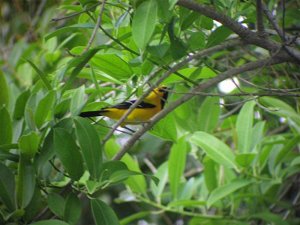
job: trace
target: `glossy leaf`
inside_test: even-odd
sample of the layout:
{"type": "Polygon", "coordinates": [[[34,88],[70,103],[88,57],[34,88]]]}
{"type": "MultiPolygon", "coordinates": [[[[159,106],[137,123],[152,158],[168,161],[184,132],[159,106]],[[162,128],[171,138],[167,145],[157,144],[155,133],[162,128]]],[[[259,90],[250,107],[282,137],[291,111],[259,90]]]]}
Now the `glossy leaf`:
{"type": "Polygon", "coordinates": [[[92,199],[91,202],[91,207],[94,220],[95,224],[98,225],[119,225],[119,222],[117,217],[113,210],[107,205],[102,201],[97,199],[92,199]]]}
{"type": "MultiPolygon", "coordinates": [[[[118,80],[121,79],[125,79],[129,77],[134,73],[129,65],[129,64],[117,55],[115,54],[98,54],[93,57],[92,62],[96,67],[96,68],[118,80]]],[[[97,71],[98,70],[94,71],[97,72],[97,71]]]]}
{"type": "Polygon", "coordinates": [[[147,0],[140,4],[138,8],[136,10],[133,18],[132,25],[132,33],[133,39],[138,47],[143,50],[147,45],[151,38],[154,32],[156,23],[157,15],[157,5],[156,0],[147,0]]]}
{"type": "Polygon", "coordinates": [[[250,101],[246,103],[245,103],[240,112],[239,113],[237,120],[236,125],[238,140],[238,151],[241,153],[247,153],[251,151],[252,144],[253,140],[252,141],[253,129],[253,123],[254,109],[255,103],[254,101],[250,101]]]}
{"type": "Polygon", "coordinates": [[[17,120],[21,119],[24,115],[24,111],[25,109],[26,103],[30,95],[30,90],[26,90],[28,91],[25,91],[19,95],[16,101],[15,105],[13,118],[16,120],[17,120]]]}
{"type": "MultiPolygon", "coordinates": [[[[147,190],[147,186],[146,181],[144,176],[131,176],[125,181],[124,182],[133,192],[141,194],[145,194],[147,190]]],[[[141,172],[139,165],[136,160],[129,155],[130,154],[126,154],[122,157],[121,161],[125,163],[129,170],[139,172],[141,172]]],[[[112,158],[118,151],[120,147],[115,141],[116,140],[111,139],[106,143],[105,147],[105,151],[108,156],[108,158],[112,158]]]]}
{"type": "Polygon", "coordinates": [[[8,209],[12,211],[15,209],[15,179],[14,175],[10,169],[6,166],[0,162],[0,198],[1,200],[8,209]]]}
{"type": "Polygon", "coordinates": [[[220,111],[219,98],[217,97],[207,97],[201,105],[199,112],[199,120],[198,118],[199,129],[200,131],[204,131],[208,133],[211,133],[215,128],[218,122],[220,111]]]}
{"type": "Polygon", "coordinates": [[[79,117],[74,120],[75,124],[77,140],[78,140],[82,153],[85,162],[88,170],[93,180],[94,179],[98,179],[100,174],[100,170],[102,162],[102,146],[100,145],[100,141],[96,130],[93,125],[90,124],[88,120],[79,117]]]}
{"type": "Polygon", "coordinates": [[[209,156],[205,156],[204,161],[203,159],[204,171],[204,176],[206,188],[207,188],[209,192],[213,191],[218,185],[217,172],[217,166],[216,162],[212,160],[209,156]]]}
{"type": "Polygon", "coordinates": [[[30,133],[26,135],[22,135],[19,140],[19,146],[21,153],[27,156],[28,157],[33,157],[37,152],[39,147],[40,141],[40,137],[38,133],[34,132],[30,132],[30,133]]]}
{"type": "Polygon", "coordinates": [[[67,197],[64,210],[64,220],[68,222],[70,224],[77,224],[79,219],[80,219],[81,213],[82,208],[81,203],[79,199],[75,194],[71,193],[67,197]]]}
{"type": "Polygon", "coordinates": [[[68,133],[68,131],[62,128],[55,128],[54,133],[54,148],[65,169],[69,175],[73,180],[79,180],[82,175],[83,175],[84,171],[83,164],[83,160],[81,155],[80,150],[76,143],[71,134],[68,133]]]}
{"type": "Polygon", "coordinates": [[[249,180],[243,180],[239,179],[237,180],[232,181],[229,183],[219,187],[212,191],[212,192],[207,201],[207,206],[210,207],[215,203],[220,200],[226,197],[240,189],[247,186],[253,182],[249,180]]]}
{"type": "Polygon", "coordinates": [[[55,101],[56,93],[53,91],[51,91],[38,103],[37,108],[35,112],[35,122],[37,127],[39,128],[43,125],[47,118],[52,112],[53,111],[52,109],[54,105],[55,101]]]}
{"type": "Polygon", "coordinates": [[[151,189],[153,194],[156,198],[159,201],[166,185],[168,181],[168,164],[169,163],[165,162],[158,168],[156,174],[155,172],[155,176],[159,179],[159,183],[157,185],[153,182],[151,182],[151,189]]]}
{"type": "Polygon", "coordinates": [[[237,166],[234,159],[235,157],[231,149],[224,143],[220,140],[213,136],[207,133],[203,132],[199,131],[201,132],[196,132],[191,136],[190,141],[203,149],[210,158],[220,164],[225,166],[229,168],[233,168],[237,169],[237,166]]]}
{"type": "Polygon", "coordinates": [[[179,139],[177,143],[174,143],[171,149],[171,150],[168,162],[168,167],[169,181],[172,194],[175,199],[178,198],[179,190],[179,188],[185,167],[186,161],[187,148],[187,144],[185,138],[186,137],[183,137],[179,139]]]}
{"type": "Polygon", "coordinates": [[[222,43],[232,32],[230,29],[224,26],[219,26],[221,27],[216,28],[211,34],[208,38],[206,47],[211,47],[218,44],[222,43]]]}
{"type": "Polygon", "coordinates": [[[0,110],[0,128],[1,132],[0,139],[0,145],[6,144],[10,144],[12,141],[12,134],[13,130],[12,129],[12,122],[9,113],[5,107],[1,107],[0,110]]]}
{"type": "Polygon", "coordinates": [[[66,203],[63,197],[55,193],[51,193],[48,195],[47,202],[49,207],[52,212],[56,215],[61,218],[63,218],[64,214],[64,211],[66,203]]]}
{"type": "Polygon", "coordinates": [[[1,69],[0,74],[0,107],[1,109],[4,105],[7,109],[8,108],[9,100],[10,95],[9,97],[9,91],[8,87],[7,82],[3,73],[1,69]]]}
{"type": "Polygon", "coordinates": [[[239,165],[243,167],[247,167],[251,165],[257,154],[255,153],[241,153],[236,155],[236,159],[235,159],[238,164],[239,165]]]}
{"type": "Polygon", "coordinates": [[[73,116],[78,115],[81,111],[85,103],[84,99],[85,91],[85,87],[83,86],[80,87],[74,90],[74,92],[73,92],[70,104],[70,109],[72,117],[73,116]]]}
{"type": "Polygon", "coordinates": [[[17,184],[17,190],[16,195],[18,206],[21,208],[25,208],[30,202],[32,198],[34,193],[36,180],[35,175],[35,171],[33,166],[29,159],[28,159],[22,155],[21,155],[18,167],[17,184]]]}

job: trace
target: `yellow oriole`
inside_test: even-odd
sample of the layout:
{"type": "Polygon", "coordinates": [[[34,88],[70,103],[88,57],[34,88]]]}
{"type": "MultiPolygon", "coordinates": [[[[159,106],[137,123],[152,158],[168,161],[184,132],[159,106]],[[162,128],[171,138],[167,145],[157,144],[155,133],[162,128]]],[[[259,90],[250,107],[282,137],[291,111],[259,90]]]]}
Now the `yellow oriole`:
{"type": "MultiPolygon", "coordinates": [[[[121,126],[130,125],[134,125],[144,123],[148,121],[152,117],[163,109],[168,96],[168,88],[164,86],[156,88],[132,111],[121,125],[121,126]]],[[[83,112],[79,115],[82,117],[88,117],[103,116],[108,117],[115,120],[119,120],[127,111],[131,105],[135,103],[138,100],[132,100],[128,101],[125,101],[116,105],[110,106],[111,107],[106,107],[96,111],[91,111],[83,112]]]]}

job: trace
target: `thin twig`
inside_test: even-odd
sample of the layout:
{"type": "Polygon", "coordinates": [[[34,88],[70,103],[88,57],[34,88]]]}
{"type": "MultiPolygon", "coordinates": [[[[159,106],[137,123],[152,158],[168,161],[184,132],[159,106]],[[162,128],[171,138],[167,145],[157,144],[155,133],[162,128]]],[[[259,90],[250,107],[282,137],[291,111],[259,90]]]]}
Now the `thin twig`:
{"type": "Polygon", "coordinates": [[[103,0],[102,3],[99,13],[96,24],[95,25],[93,32],[90,38],[86,47],[82,53],[81,54],[81,55],[87,52],[90,48],[95,38],[100,25],[101,25],[102,19],[102,15],[104,11],[104,8],[106,0],[103,0]]]}

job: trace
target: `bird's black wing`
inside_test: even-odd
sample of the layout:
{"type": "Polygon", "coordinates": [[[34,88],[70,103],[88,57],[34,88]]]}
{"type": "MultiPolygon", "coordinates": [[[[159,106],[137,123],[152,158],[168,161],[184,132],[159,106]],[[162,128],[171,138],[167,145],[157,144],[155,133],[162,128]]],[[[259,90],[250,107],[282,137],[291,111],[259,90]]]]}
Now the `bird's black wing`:
{"type": "MultiPolygon", "coordinates": [[[[127,109],[136,102],[136,100],[132,100],[130,101],[126,101],[116,105],[109,107],[108,108],[126,109],[127,109]]],[[[144,102],[142,102],[136,107],[139,108],[155,108],[155,105],[149,103],[142,101],[144,102]]]]}

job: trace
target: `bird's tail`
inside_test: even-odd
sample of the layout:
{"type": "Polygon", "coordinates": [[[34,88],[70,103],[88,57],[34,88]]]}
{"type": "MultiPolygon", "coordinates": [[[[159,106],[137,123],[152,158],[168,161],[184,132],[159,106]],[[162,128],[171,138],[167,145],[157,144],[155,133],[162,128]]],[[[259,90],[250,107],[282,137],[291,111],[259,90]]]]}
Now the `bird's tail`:
{"type": "Polygon", "coordinates": [[[104,109],[103,110],[93,111],[89,111],[80,113],[79,116],[82,117],[91,117],[102,116],[103,114],[104,113],[109,111],[104,109]]]}

